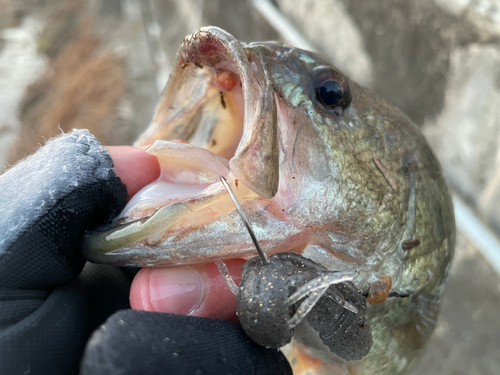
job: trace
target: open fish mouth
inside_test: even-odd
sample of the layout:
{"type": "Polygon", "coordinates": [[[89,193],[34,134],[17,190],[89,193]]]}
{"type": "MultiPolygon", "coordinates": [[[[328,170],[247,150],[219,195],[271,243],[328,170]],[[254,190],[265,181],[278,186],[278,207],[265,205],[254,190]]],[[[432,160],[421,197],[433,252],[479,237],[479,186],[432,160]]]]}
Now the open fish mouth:
{"type": "Polygon", "coordinates": [[[245,48],[231,35],[215,26],[200,29],[185,39],[179,50],[176,63],[169,82],[162,97],[152,124],[136,143],[137,146],[148,145],[159,139],[180,140],[188,141],[192,145],[204,148],[216,155],[229,160],[230,168],[234,176],[262,197],[270,199],[276,194],[278,186],[278,164],[276,106],[269,73],[264,59],[256,49],[245,48]]]}
{"type": "MultiPolygon", "coordinates": [[[[160,178],[137,193],[126,206],[114,228],[87,236],[83,247],[84,253],[90,261],[127,266],[157,266],[192,263],[210,260],[209,251],[182,251],[182,246],[171,246],[175,242],[186,240],[186,233],[233,213],[234,207],[218,178],[221,174],[226,178],[239,199],[258,200],[271,200],[277,193],[279,183],[276,104],[266,61],[258,50],[246,47],[225,31],[215,27],[207,27],[196,31],[185,39],[179,50],[173,72],[158,106],[152,123],[136,143],[136,146],[152,145],[146,150],[158,158],[161,169],[160,178]]],[[[220,258],[221,247],[227,252],[241,255],[247,244],[250,252],[252,248],[250,242],[241,238],[245,234],[242,227],[241,236],[234,236],[243,243],[236,248],[227,243],[219,243],[217,257],[214,249],[213,257],[220,258]]],[[[218,228],[208,228],[202,233],[217,232],[218,228]]],[[[231,234],[240,231],[232,229],[231,234]]]]}

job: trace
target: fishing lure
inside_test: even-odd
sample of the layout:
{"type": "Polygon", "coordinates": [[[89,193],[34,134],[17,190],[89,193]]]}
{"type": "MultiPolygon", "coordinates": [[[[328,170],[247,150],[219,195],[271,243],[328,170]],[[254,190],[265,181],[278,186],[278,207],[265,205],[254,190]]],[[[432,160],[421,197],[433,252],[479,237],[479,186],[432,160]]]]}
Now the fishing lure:
{"type": "Polygon", "coordinates": [[[270,348],[279,348],[290,342],[296,326],[302,322],[308,324],[316,331],[323,342],[334,353],[346,360],[355,360],[363,358],[370,351],[373,341],[370,327],[366,319],[366,297],[350,280],[356,276],[356,272],[342,272],[330,271],[318,264],[300,255],[293,253],[277,253],[268,258],[261,249],[246,217],[234,194],[224,178],[220,175],[220,180],[231,197],[257,249],[259,256],[248,260],[242,268],[242,277],[239,287],[234,283],[222,261],[218,261],[219,268],[230,288],[237,296],[237,312],[241,325],[249,337],[258,344],[270,348]]]}

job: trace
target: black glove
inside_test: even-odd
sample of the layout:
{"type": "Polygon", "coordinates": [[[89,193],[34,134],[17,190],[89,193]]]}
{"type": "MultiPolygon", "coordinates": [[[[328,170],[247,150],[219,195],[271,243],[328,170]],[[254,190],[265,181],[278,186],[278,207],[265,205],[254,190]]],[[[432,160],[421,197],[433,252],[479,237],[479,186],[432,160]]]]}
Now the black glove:
{"type": "MultiPolygon", "coordinates": [[[[128,271],[109,266],[87,264],[81,273],[85,263],[80,250],[80,242],[86,230],[106,223],[122,209],[126,201],[126,188],[116,175],[110,155],[88,131],[78,130],[51,140],[34,154],[0,176],[0,317],[0,374],[57,374],[78,373],[84,347],[92,330],[117,310],[129,308],[128,295],[131,279],[128,271]]],[[[81,368],[82,374],[109,374],[200,373],[271,374],[291,373],[289,365],[279,352],[259,347],[248,339],[238,324],[216,320],[147,312],[126,310],[113,315],[94,335],[88,344],[81,368]]]]}

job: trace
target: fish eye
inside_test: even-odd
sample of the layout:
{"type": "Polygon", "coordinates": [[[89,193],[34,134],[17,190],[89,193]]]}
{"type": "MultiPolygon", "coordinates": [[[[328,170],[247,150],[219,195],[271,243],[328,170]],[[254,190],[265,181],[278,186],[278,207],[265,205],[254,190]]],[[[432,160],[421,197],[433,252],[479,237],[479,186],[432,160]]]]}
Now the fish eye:
{"type": "Polygon", "coordinates": [[[340,114],[349,105],[351,100],[348,81],[339,73],[326,67],[319,67],[313,70],[313,74],[314,82],[313,87],[317,101],[323,105],[327,109],[333,109],[336,114],[340,114]]]}
{"type": "Polygon", "coordinates": [[[342,97],[343,92],[342,88],[339,83],[333,80],[328,80],[324,82],[319,87],[315,87],[316,95],[319,101],[323,103],[326,106],[331,107],[337,105],[340,101],[342,97]]]}

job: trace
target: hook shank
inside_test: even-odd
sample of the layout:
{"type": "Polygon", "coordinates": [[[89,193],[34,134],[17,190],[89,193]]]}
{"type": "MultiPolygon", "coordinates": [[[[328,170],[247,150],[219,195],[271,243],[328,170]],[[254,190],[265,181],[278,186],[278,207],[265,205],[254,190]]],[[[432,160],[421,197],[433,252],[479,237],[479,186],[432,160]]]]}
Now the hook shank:
{"type": "Polygon", "coordinates": [[[238,201],[232,190],[226,180],[223,176],[219,176],[219,179],[229,194],[238,211],[245,226],[249,233],[262,261],[263,265],[270,263],[266,255],[261,248],[251,227],[249,222],[238,201]]]}

